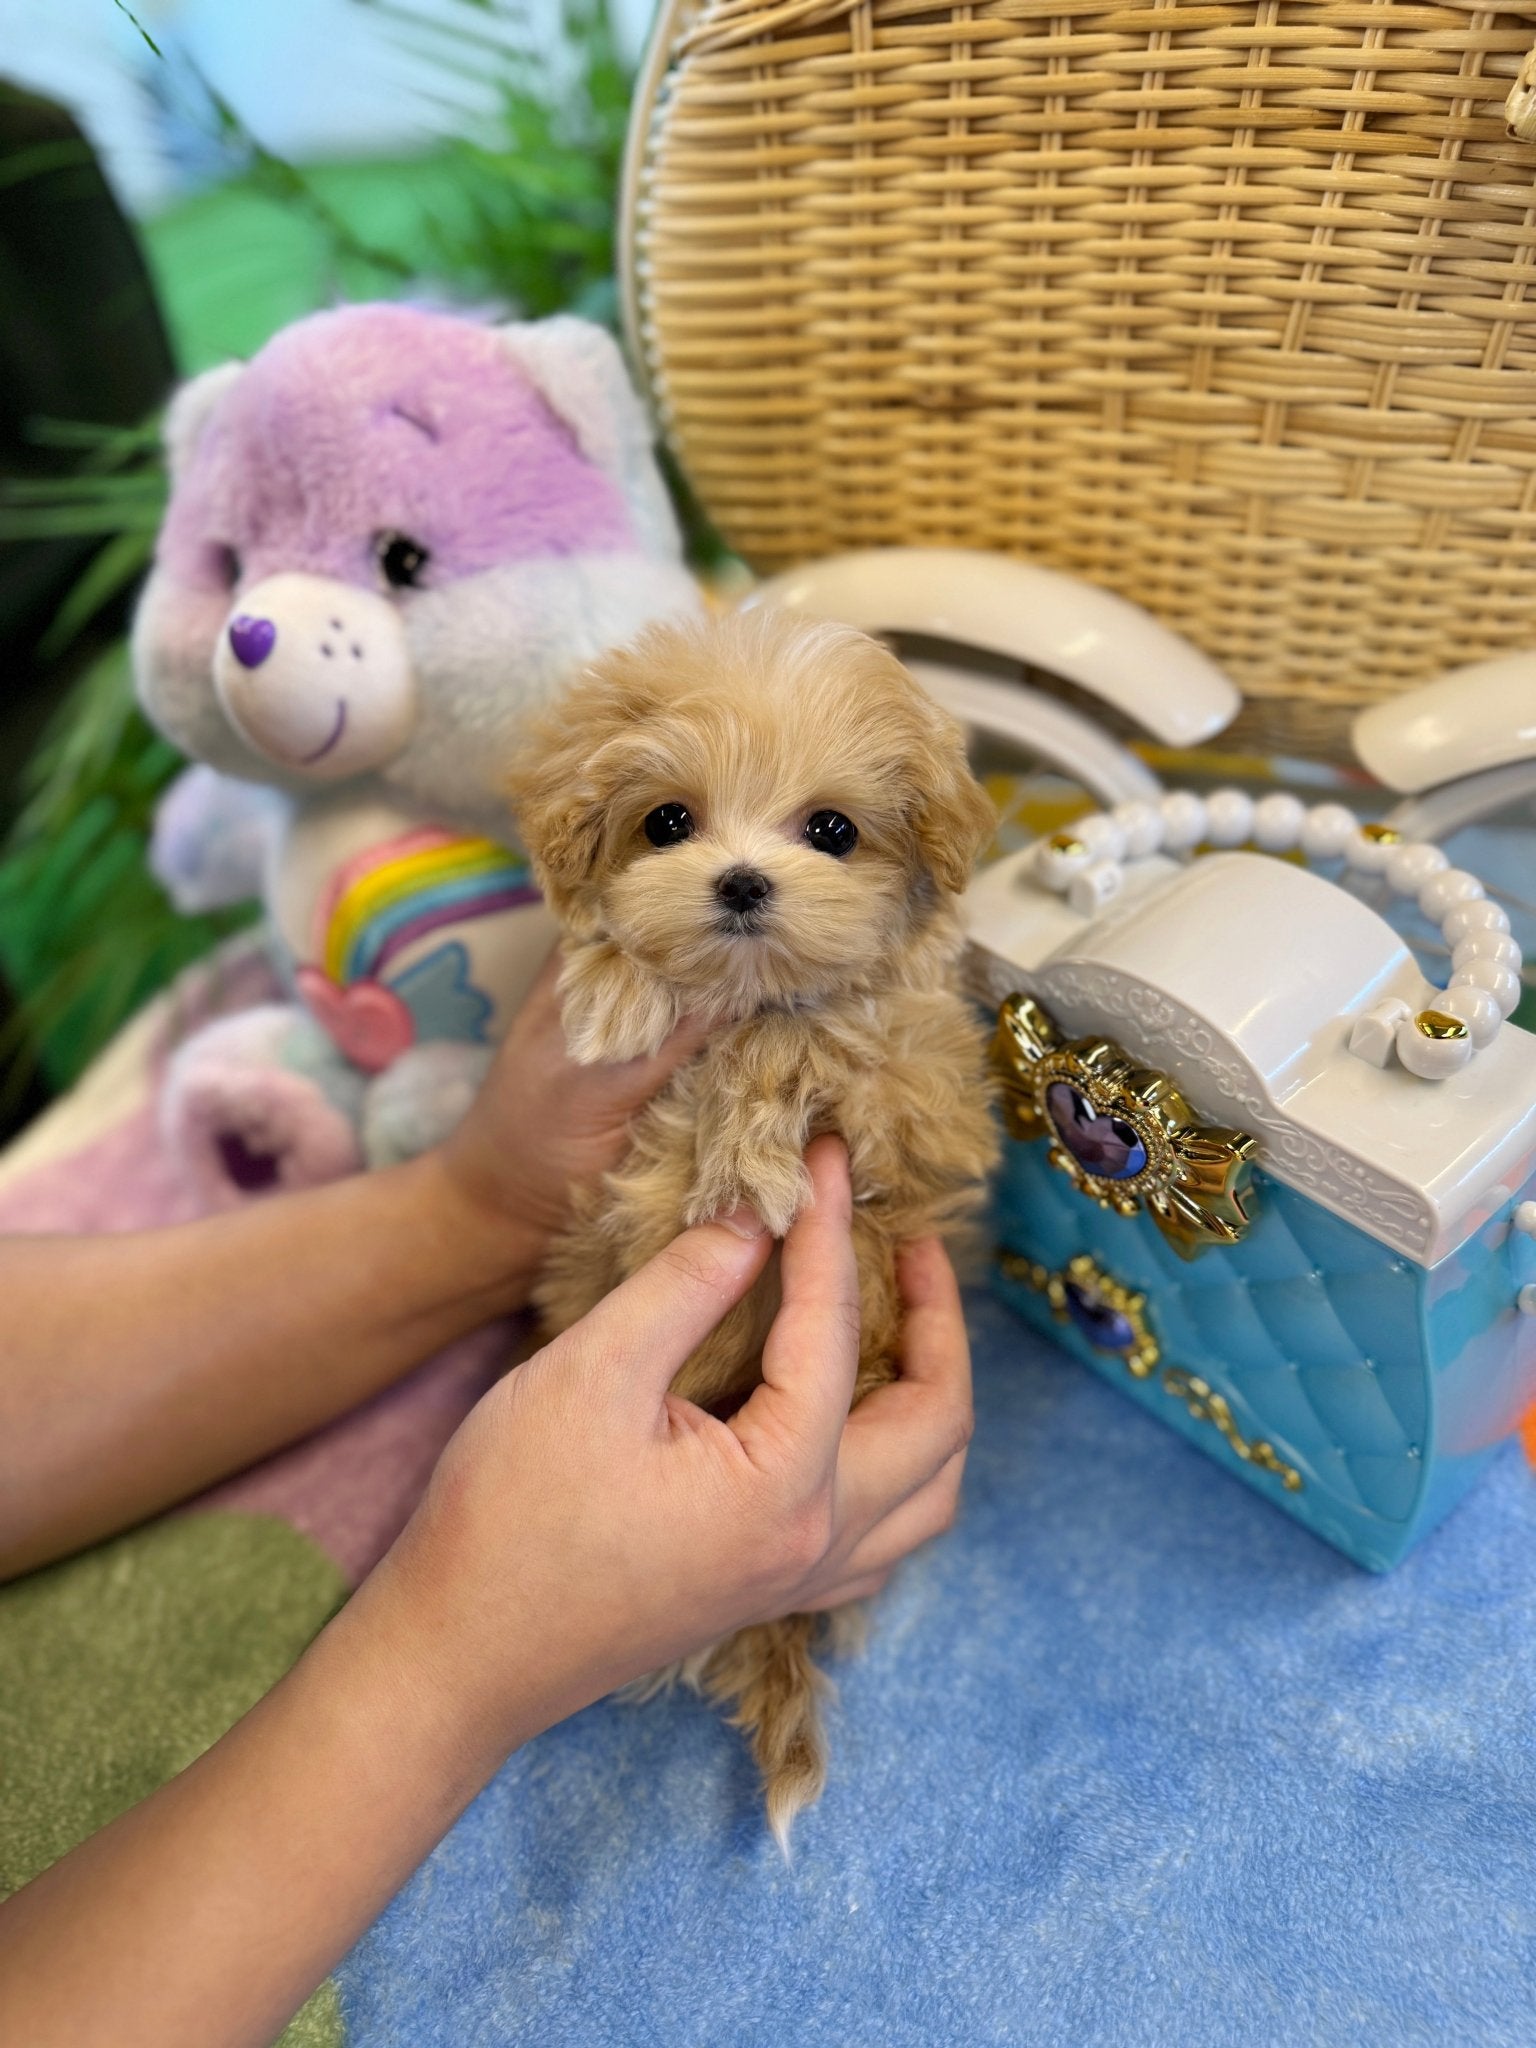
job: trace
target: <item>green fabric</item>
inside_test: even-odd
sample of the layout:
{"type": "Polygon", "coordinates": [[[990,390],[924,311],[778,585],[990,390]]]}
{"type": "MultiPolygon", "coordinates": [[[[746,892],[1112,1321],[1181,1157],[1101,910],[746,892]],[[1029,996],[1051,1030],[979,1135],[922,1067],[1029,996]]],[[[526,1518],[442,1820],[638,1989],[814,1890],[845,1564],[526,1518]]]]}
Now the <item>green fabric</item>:
{"type": "MultiPolygon", "coordinates": [[[[195,1759],[281,1677],[345,1597],[346,1585],[335,1565],[310,1541],[276,1518],[212,1512],[158,1522],[0,1589],[0,1895],[7,1895],[195,1759]]],[[[344,2035],[334,1988],[327,1982],[282,2035],[283,2048],[340,2048],[344,2035]]]]}

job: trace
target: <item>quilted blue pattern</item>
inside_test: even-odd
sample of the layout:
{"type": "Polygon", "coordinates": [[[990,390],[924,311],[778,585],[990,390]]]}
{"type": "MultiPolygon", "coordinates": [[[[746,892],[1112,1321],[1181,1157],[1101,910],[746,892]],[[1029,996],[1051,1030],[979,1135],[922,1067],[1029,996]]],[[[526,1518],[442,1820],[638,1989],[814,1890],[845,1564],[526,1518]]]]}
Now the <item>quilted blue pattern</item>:
{"type": "Polygon", "coordinates": [[[999,1245],[1057,1272],[1084,1251],[1113,1279],[1147,1296],[1146,1318],[1162,1349],[1160,1372],[1140,1381],[1075,1327],[1058,1320],[1044,1297],[1027,1283],[1000,1277],[998,1285],[1010,1304],[1131,1396],[1345,1552],[1375,1570],[1388,1568],[1456,1502],[1536,1393],[1536,1323],[1516,1312],[1508,1208],[1438,1268],[1421,1269],[1363,1231],[1263,1173],[1255,1175],[1257,1218],[1240,1244],[1180,1260],[1146,1216],[1122,1217],[1098,1207],[1050,1164],[1044,1143],[1009,1143],[997,1195],[995,1219],[999,1245]],[[1279,1475],[1243,1458],[1209,1419],[1200,1419],[1164,1382],[1161,1366],[1197,1374],[1226,1400],[1243,1439],[1265,1441],[1301,1476],[1300,1490],[1287,1491],[1279,1475]]]}

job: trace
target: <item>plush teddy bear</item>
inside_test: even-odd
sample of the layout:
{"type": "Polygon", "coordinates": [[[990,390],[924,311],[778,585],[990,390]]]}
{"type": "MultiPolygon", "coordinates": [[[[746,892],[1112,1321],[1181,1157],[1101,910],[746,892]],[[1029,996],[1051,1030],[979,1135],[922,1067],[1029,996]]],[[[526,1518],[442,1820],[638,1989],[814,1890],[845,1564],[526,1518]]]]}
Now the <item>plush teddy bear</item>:
{"type": "Polygon", "coordinates": [[[133,631],[137,690],[152,720],[198,764],[167,795],[156,830],[155,867],[185,909],[264,896],[279,973],[293,997],[206,1027],[178,1050],[166,1078],[162,1117],[203,1206],[225,1206],[268,1188],[301,1186],[424,1150],[457,1121],[553,936],[496,784],[527,716],[587,661],[653,619],[699,606],[642,412],[611,338],[574,317],[500,326],[383,303],[320,313],[281,332],[248,363],[215,368],[181,389],[167,415],[171,499],[133,631]]]}

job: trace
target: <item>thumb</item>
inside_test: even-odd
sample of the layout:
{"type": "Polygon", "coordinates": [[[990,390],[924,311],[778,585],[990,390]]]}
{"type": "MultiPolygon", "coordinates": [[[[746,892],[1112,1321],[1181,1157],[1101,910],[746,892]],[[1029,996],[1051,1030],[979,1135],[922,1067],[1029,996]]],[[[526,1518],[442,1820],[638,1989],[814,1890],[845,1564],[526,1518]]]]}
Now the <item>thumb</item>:
{"type": "Polygon", "coordinates": [[[754,1211],[742,1209],[727,1220],[707,1222],[683,1232],[558,1340],[558,1346],[594,1384],[594,1395],[605,1402],[628,1395],[644,1410],[656,1414],[673,1377],[686,1359],[747,1293],[766,1265],[774,1242],[754,1211]]]}

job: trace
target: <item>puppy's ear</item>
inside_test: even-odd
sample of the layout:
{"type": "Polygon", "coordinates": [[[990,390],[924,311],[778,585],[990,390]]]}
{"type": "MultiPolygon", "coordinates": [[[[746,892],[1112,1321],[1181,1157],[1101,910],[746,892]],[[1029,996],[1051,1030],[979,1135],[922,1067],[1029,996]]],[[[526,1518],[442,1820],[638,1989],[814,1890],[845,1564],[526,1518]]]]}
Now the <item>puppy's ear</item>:
{"type": "Polygon", "coordinates": [[[504,785],[514,811],[520,842],[532,861],[550,908],[570,930],[581,931],[588,921],[581,914],[587,888],[596,873],[606,809],[598,785],[569,739],[546,726],[531,737],[513,763],[504,785]]]}
{"type": "Polygon", "coordinates": [[[918,792],[913,824],[923,863],[942,892],[959,895],[968,884],[976,860],[996,831],[996,809],[969,769],[963,735],[956,723],[934,707],[928,736],[914,765],[918,792]]]}
{"type": "Polygon", "coordinates": [[[632,648],[612,650],[593,665],[533,724],[502,785],[513,807],[520,842],[533,861],[551,909],[575,937],[594,937],[601,926],[595,903],[599,870],[614,809],[634,777],[637,747],[658,701],[651,673],[653,648],[665,645],[654,628],[632,648]]]}
{"type": "Polygon", "coordinates": [[[664,703],[664,679],[672,665],[693,646],[696,636],[683,625],[652,625],[631,644],[604,654],[534,723],[502,784],[514,810],[520,841],[534,863],[551,909],[576,937],[596,936],[601,923],[592,900],[608,827],[615,807],[633,781],[647,726],[664,703]]]}
{"type": "Polygon", "coordinates": [[[535,866],[546,899],[557,917],[573,930],[580,930],[584,923],[581,913],[585,889],[595,871],[601,842],[603,813],[597,802],[583,802],[579,793],[544,798],[520,793],[516,782],[510,789],[517,819],[519,839],[535,866]]]}

